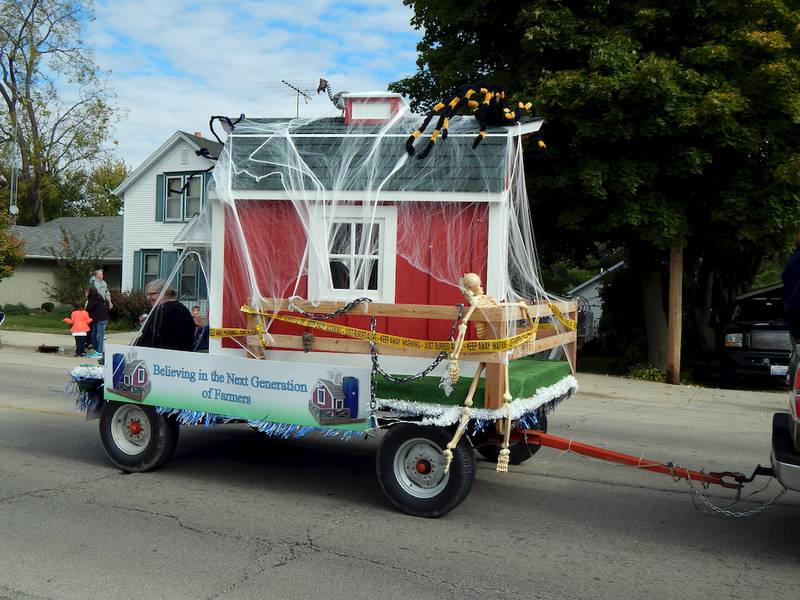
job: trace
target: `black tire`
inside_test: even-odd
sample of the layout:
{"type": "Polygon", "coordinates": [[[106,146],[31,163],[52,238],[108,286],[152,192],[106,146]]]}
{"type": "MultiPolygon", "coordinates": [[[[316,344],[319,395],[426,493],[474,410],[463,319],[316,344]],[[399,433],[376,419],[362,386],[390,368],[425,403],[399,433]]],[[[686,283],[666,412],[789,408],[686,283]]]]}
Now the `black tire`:
{"type": "Polygon", "coordinates": [[[424,427],[412,424],[398,424],[389,428],[379,447],[376,460],[377,475],[382,489],[389,500],[400,510],[410,515],[431,518],[443,516],[462,502],[470,492],[475,476],[475,459],[469,442],[463,437],[453,451],[453,458],[448,472],[444,473],[444,450],[453,437],[452,431],[438,427],[424,427]]]}
{"type": "Polygon", "coordinates": [[[107,402],[101,411],[99,424],[101,439],[106,452],[113,464],[125,472],[144,472],[157,469],[170,458],[177,444],[179,433],[179,425],[176,420],[156,413],[153,407],[131,403],[107,402]]]}
{"type": "MultiPolygon", "coordinates": [[[[472,437],[475,448],[487,461],[496,463],[498,459],[500,450],[502,446],[502,437],[493,431],[491,433],[484,430],[472,437]]],[[[512,441],[509,447],[509,464],[514,465],[518,465],[532,457],[541,447],[539,444],[529,443],[520,440],[516,441],[512,441]]],[[[547,433],[548,423],[546,416],[539,417],[537,425],[531,429],[547,433]]]]}

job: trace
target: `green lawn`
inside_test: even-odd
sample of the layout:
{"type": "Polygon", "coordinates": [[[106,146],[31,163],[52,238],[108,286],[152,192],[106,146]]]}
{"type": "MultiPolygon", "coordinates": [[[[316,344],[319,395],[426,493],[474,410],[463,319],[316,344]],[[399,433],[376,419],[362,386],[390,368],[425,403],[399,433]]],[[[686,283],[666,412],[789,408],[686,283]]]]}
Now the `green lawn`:
{"type": "MultiPolygon", "coordinates": [[[[63,322],[64,314],[48,313],[46,314],[12,315],[7,315],[1,328],[12,331],[25,331],[41,333],[61,333],[66,335],[70,335],[70,325],[63,322]]],[[[105,331],[110,332],[127,331],[131,328],[125,327],[121,327],[117,322],[111,322],[105,331]]]]}

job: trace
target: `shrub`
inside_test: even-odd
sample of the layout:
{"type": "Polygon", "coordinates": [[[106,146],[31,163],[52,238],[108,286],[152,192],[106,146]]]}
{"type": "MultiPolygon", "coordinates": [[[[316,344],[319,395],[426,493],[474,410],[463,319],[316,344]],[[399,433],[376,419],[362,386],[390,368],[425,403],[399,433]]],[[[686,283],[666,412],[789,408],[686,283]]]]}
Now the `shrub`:
{"type": "Polygon", "coordinates": [[[65,317],[70,315],[73,309],[72,307],[65,305],[59,305],[55,307],[54,313],[59,316],[65,317]]]}
{"type": "Polygon", "coordinates": [[[14,304],[8,303],[3,306],[3,312],[7,315],[27,315],[31,313],[31,309],[26,305],[22,303],[14,304]]]}
{"type": "Polygon", "coordinates": [[[46,312],[48,313],[52,312],[55,308],[55,304],[51,302],[45,302],[43,303],[42,303],[40,308],[46,312]]]}
{"type": "Polygon", "coordinates": [[[129,292],[121,292],[118,290],[111,290],[111,300],[113,307],[109,312],[109,318],[120,326],[124,326],[129,329],[138,329],[139,325],[139,316],[150,311],[150,305],[146,297],[142,291],[138,290],[133,290],[129,292]]]}
{"type": "Polygon", "coordinates": [[[665,383],[665,374],[661,369],[647,365],[640,365],[633,368],[628,372],[627,377],[634,379],[665,383]]]}

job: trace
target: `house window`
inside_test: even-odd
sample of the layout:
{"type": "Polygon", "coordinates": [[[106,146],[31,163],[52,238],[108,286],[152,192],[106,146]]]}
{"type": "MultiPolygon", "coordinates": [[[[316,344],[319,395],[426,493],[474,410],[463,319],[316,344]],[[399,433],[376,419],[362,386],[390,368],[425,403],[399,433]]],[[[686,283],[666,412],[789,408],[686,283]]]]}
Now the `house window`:
{"type": "Polygon", "coordinates": [[[316,392],[317,397],[316,401],[319,406],[325,406],[325,390],[322,388],[318,388],[316,392]]]}
{"type": "Polygon", "coordinates": [[[325,258],[325,264],[316,253],[310,253],[309,270],[310,293],[317,293],[321,299],[352,300],[363,295],[379,302],[394,302],[396,238],[397,221],[395,206],[380,206],[374,208],[374,218],[365,223],[362,206],[342,206],[336,208],[334,218],[315,218],[312,211],[311,228],[311,241],[324,240],[327,232],[328,253],[321,253],[325,258]]]}
{"type": "Polygon", "coordinates": [[[161,255],[160,251],[142,251],[142,289],[146,288],[149,283],[159,278],[160,274],[161,260],[161,255]]]}
{"type": "Polygon", "coordinates": [[[198,292],[198,277],[199,269],[197,256],[193,254],[188,254],[184,259],[181,265],[180,272],[179,294],[181,299],[197,299],[199,295],[198,292]]]}
{"type": "Polygon", "coordinates": [[[188,184],[184,193],[185,197],[184,210],[184,218],[188,220],[196,214],[200,212],[201,204],[202,176],[195,176],[188,180],[188,184]]]}
{"type": "Polygon", "coordinates": [[[181,175],[166,176],[165,181],[166,186],[164,216],[165,221],[186,221],[201,211],[202,203],[203,176],[199,173],[193,176],[181,175]]]}

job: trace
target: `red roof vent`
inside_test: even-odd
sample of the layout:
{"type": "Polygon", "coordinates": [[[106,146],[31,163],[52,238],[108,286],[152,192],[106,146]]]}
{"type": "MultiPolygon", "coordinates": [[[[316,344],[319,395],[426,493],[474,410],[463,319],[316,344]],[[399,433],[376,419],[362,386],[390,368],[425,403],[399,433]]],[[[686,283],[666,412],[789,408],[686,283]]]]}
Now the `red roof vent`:
{"type": "Polygon", "coordinates": [[[389,92],[365,92],[363,93],[349,93],[342,96],[345,102],[344,115],[346,125],[377,125],[386,123],[394,117],[400,109],[402,104],[401,94],[389,92]]]}

